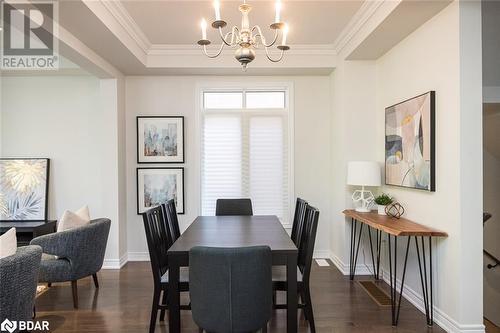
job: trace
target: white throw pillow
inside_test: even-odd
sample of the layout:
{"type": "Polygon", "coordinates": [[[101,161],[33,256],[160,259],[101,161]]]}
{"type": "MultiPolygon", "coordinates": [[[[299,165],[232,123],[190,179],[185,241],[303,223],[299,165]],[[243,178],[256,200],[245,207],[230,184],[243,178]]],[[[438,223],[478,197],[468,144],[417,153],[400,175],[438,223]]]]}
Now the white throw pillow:
{"type": "Polygon", "coordinates": [[[84,206],[75,212],[72,212],[68,210],[64,212],[58,224],[57,232],[68,230],[86,225],[90,223],[90,218],[88,206],[84,206]]]}
{"type": "Polygon", "coordinates": [[[17,244],[16,229],[12,228],[7,231],[7,232],[0,236],[0,259],[10,256],[15,254],[17,250],[17,244]]]}

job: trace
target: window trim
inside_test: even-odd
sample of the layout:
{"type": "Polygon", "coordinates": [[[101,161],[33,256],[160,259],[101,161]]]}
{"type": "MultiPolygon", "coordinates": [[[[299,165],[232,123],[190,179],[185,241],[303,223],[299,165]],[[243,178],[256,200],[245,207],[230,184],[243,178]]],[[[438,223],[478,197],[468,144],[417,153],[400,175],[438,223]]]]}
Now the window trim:
{"type": "Polygon", "coordinates": [[[211,92],[260,91],[285,91],[285,108],[269,108],[245,109],[246,103],[246,94],[243,94],[243,109],[253,113],[262,113],[280,115],[287,111],[288,127],[288,198],[289,221],[280,221],[285,229],[291,229],[293,221],[295,202],[295,171],[294,167],[295,157],[295,143],[294,139],[295,135],[294,110],[294,87],[293,82],[267,82],[247,80],[247,81],[232,82],[218,81],[201,81],[197,83],[195,100],[196,118],[197,152],[196,150],[197,158],[198,180],[196,185],[198,189],[198,216],[202,212],[202,160],[201,156],[203,149],[202,126],[204,113],[222,113],[226,112],[230,113],[241,112],[228,109],[204,109],[204,92],[211,92]]]}

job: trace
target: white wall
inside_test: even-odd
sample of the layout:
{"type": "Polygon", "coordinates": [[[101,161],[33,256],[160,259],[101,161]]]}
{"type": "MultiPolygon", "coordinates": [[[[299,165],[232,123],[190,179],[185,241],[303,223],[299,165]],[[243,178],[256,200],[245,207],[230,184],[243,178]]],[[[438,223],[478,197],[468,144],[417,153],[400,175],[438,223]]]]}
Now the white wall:
{"type": "MultiPolygon", "coordinates": [[[[405,206],[406,217],[423,224],[448,232],[449,238],[436,241],[435,260],[436,275],[435,280],[435,305],[453,318],[459,318],[459,279],[452,278],[460,271],[459,251],[461,239],[460,198],[460,134],[459,61],[458,6],[452,5],[431,20],[377,61],[377,69],[379,86],[377,107],[378,115],[378,142],[384,143],[384,108],[430,90],[436,90],[436,192],[432,193],[389,187],[382,189],[392,195],[405,206]],[[432,57],[426,56],[428,50],[432,50],[432,57]]],[[[409,260],[409,270],[406,281],[410,288],[420,293],[421,288],[417,271],[418,267],[415,254],[409,260]]],[[[384,161],[384,150],[379,148],[379,160],[384,161]]],[[[400,244],[400,254],[404,249],[403,244],[400,244]]]]}
{"type": "Polygon", "coordinates": [[[199,158],[199,131],[197,120],[196,102],[199,98],[196,87],[201,83],[213,82],[214,88],[223,83],[243,81],[247,84],[253,81],[257,83],[278,82],[292,82],[294,86],[295,150],[295,195],[302,196],[320,209],[320,221],[316,243],[316,255],[328,257],[329,247],[330,204],[330,139],[329,114],[330,106],[328,77],[242,77],[159,77],[127,77],[126,90],[127,202],[128,248],[130,260],[143,260],[148,258],[147,250],[141,217],[137,215],[136,178],[136,167],[150,166],[136,164],[136,115],[183,115],[185,119],[185,164],[165,165],[169,166],[183,166],[185,170],[185,199],[186,215],[179,215],[180,229],[185,229],[199,214],[200,199],[199,158]]]}
{"type": "MultiPolygon", "coordinates": [[[[341,270],[347,271],[349,239],[348,234],[349,230],[340,212],[350,201],[351,190],[344,185],[346,161],[356,159],[384,161],[384,108],[430,90],[436,90],[436,193],[431,193],[383,186],[381,190],[390,193],[406,207],[406,217],[419,223],[449,232],[449,238],[434,241],[434,284],[435,320],[448,331],[482,331],[482,241],[481,218],[482,209],[481,106],[481,77],[468,71],[480,72],[480,45],[475,45],[473,41],[480,41],[480,10],[480,3],[467,4],[454,2],[374,62],[341,61],[332,76],[333,98],[332,134],[332,152],[334,179],[332,210],[334,221],[332,225],[332,257],[341,270]]],[[[413,244],[406,276],[406,295],[422,309],[421,290],[415,253],[413,244]]],[[[367,256],[365,266],[361,257],[358,263],[361,273],[368,273],[366,266],[372,266],[367,256]]],[[[399,253],[404,253],[404,242],[400,242],[399,253]]],[[[385,243],[382,251],[387,252],[385,243]]]]}
{"type": "MultiPolygon", "coordinates": [[[[112,264],[118,265],[120,253],[118,190],[118,173],[117,144],[118,139],[117,120],[117,99],[116,80],[100,80],[90,76],[20,76],[2,78],[2,125],[1,129],[2,157],[47,157],[51,159],[51,169],[49,189],[49,218],[58,219],[66,209],[75,210],[88,203],[92,218],[107,217],[113,220],[106,253],[106,260],[112,264]]],[[[124,249],[125,241],[124,236],[122,242],[124,249]]]]}

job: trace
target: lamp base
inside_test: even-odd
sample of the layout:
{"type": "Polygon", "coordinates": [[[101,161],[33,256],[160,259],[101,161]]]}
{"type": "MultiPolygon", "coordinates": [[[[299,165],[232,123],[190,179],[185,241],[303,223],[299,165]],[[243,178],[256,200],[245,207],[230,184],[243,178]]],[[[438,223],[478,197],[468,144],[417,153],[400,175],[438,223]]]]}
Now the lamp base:
{"type": "Polygon", "coordinates": [[[355,208],[355,211],[360,212],[369,212],[371,211],[370,207],[371,207],[373,203],[375,198],[371,191],[367,190],[365,190],[364,185],[361,190],[355,190],[352,196],[353,203],[359,206],[355,208]]]}

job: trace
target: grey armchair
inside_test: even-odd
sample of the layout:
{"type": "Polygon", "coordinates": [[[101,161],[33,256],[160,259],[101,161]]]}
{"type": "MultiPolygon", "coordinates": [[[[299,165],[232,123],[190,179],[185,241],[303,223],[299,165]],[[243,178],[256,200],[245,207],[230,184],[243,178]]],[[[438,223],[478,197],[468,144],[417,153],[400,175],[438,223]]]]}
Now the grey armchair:
{"type": "Polygon", "coordinates": [[[97,272],[102,268],[111,221],[102,217],[101,219],[92,220],[89,225],[65,231],[41,236],[32,240],[30,244],[41,246],[44,254],[42,259],[39,276],[39,281],[48,283],[49,285],[54,282],[64,282],[71,281],[74,307],[78,308],[77,280],[92,275],[94,280],[95,287],[98,288],[97,272]]]}
{"type": "Polygon", "coordinates": [[[0,322],[3,322],[7,318],[12,321],[24,321],[31,320],[33,316],[34,302],[42,252],[42,249],[38,246],[26,246],[24,247],[19,247],[14,255],[0,259],[0,322]]]}

